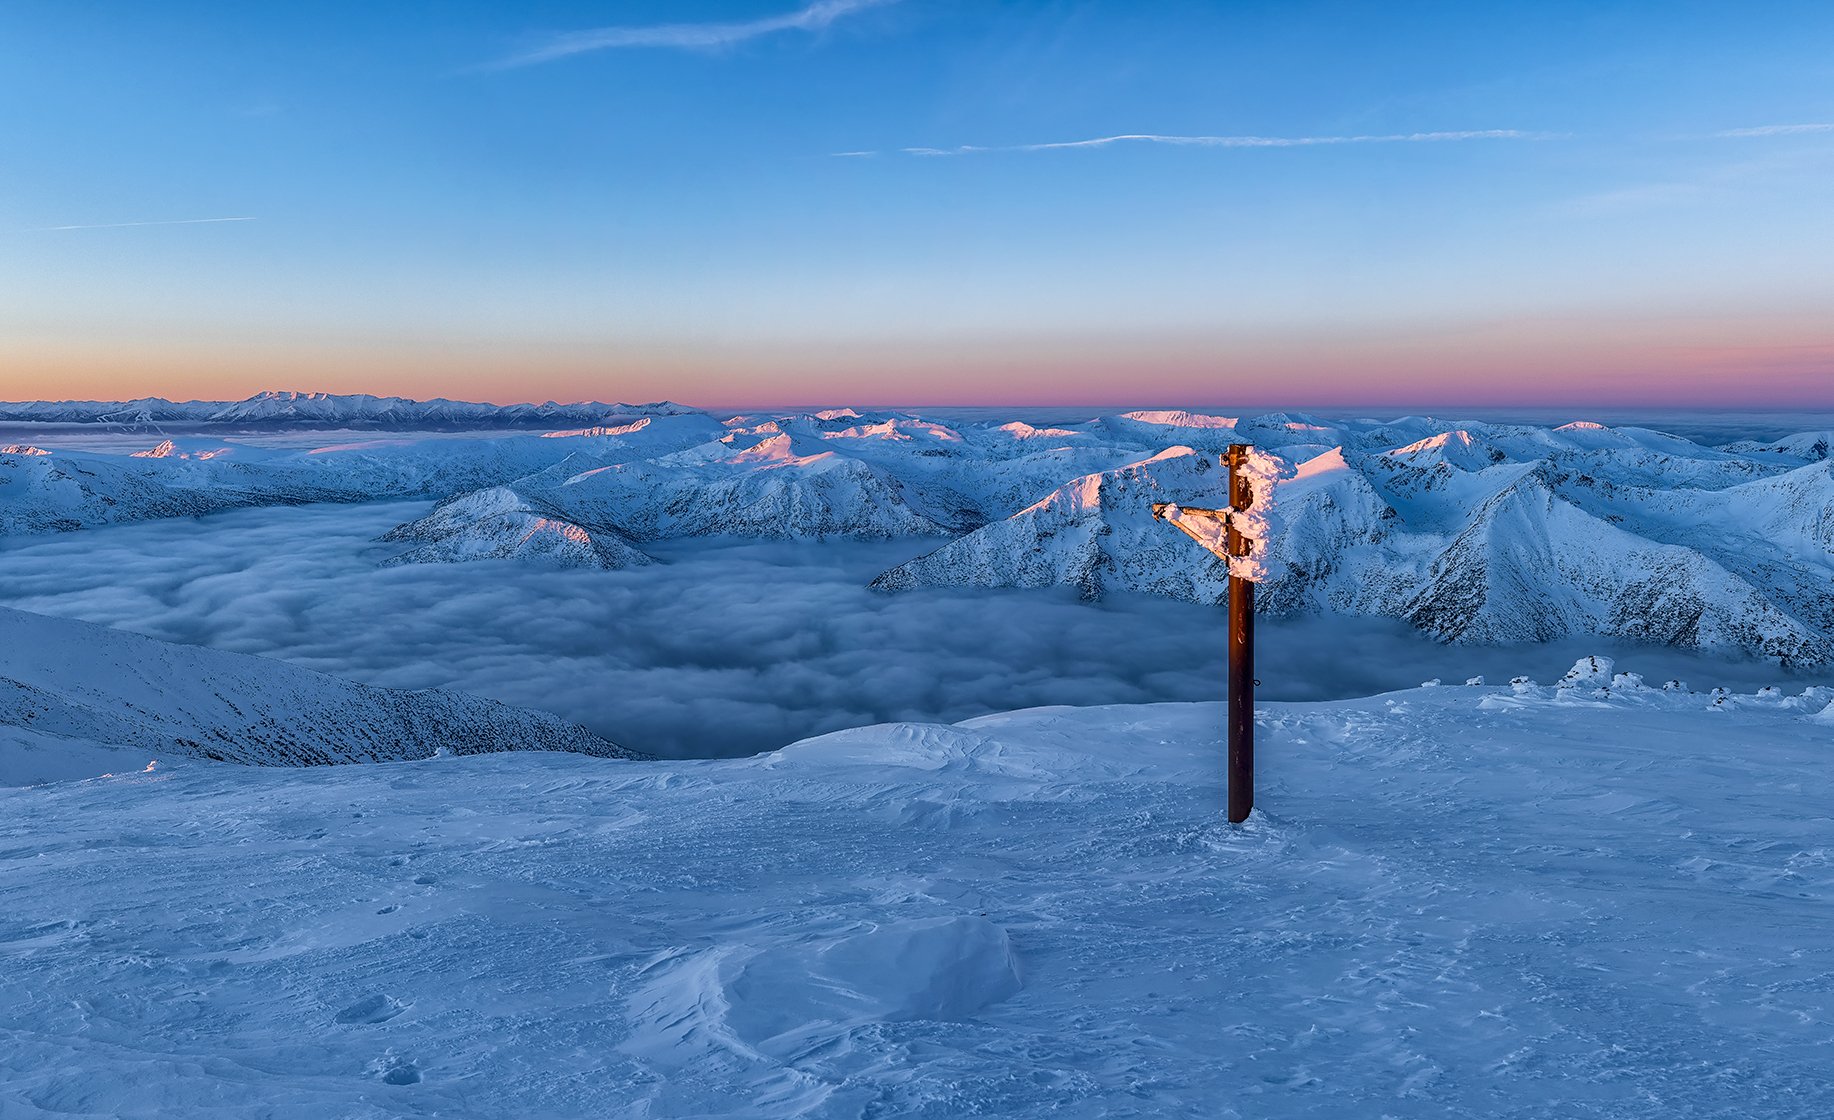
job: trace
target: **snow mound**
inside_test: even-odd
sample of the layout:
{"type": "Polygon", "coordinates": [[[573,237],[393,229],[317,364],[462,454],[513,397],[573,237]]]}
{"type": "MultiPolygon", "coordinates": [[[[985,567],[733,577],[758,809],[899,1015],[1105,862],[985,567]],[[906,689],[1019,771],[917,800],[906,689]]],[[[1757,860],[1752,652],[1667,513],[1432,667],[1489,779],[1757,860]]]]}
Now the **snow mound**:
{"type": "Polygon", "coordinates": [[[795,1048],[801,1033],[834,1025],[882,1021],[962,1019],[1020,991],[1021,983],[1017,959],[1006,930],[982,917],[961,915],[879,923],[857,933],[769,948],[735,966],[722,981],[726,1022],[741,1039],[764,1048],[795,1048]]]}
{"type": "Polygon", "coordinates": [[[1607,688],[1612,684],[1614,665],[1613,659],[1593,655],[1579,659],[1557,683],[1557,687],[1570,688],[1607,688]]]}

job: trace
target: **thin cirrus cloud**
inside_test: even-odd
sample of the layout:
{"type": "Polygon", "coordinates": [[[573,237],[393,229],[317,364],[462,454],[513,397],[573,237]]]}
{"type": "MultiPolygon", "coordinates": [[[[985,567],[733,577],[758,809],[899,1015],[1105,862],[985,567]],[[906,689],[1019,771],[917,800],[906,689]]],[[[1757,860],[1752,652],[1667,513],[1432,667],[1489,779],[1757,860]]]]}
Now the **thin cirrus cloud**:
{"type": "MultiPolygon", "coordinates": [[[[1191,147],[1252,149],[1257,148],[1291,148],[1336,145],[1454,142],[1480,140],[1536,140],[1553,138],[1556,134],[1509,129],[1421,132],[1397,134],[1280,137],[1245,135],[1228,136],[1144,134],[1121,134],[1080,140],[997,146],[964,145],[950,148],[907,147],[896,150],[902,154],[926,157],[947,157],[993,153],[1105,148],[1118,145],[1151,144],[1191,147]]],[[[836,156],[855,157],[877,154],[872,152],[851,151],[832,153],[836,156]]]]}
{"type": "Polygon", "coordinates": [[[499,61],[494,68],[511,68],[548,62],[583,53],[620,48],[656,48],[709,51],[729,47],[764,36],[791,31],[817,32],[844,18],[867,9],[889,5],[900,0],[817,0],[796,11],[781,15],[743,21],[605,27],[557,35],[541,46],[499,61]]]}
{"type": "Polygon", "coordinates": [[[37,228],[39,232],[125,228],[140,227],[222,223],[255,221],[255,217],[245,216],[219,217],[84,224],[71,224],[37,228]]]}
{"type": "Polygon", "coordinates": [[[1804,123],[1768,125],[1719,131],[1713,135],[1722,138],[1754,138],[1834,132],[1834,123],[1804,123]]]}

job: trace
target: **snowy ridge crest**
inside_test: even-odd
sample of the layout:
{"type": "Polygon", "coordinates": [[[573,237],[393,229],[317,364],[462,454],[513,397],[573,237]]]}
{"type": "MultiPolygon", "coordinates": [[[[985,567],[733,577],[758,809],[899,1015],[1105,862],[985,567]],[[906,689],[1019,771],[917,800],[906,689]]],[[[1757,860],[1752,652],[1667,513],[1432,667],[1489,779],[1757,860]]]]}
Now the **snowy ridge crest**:
{"type": "Polygon", "coordinates": [[[612,758],[635,757],[634,753],[553,716],[443,689],[404,691],[366,686],[265,658],[172,644],[91,624],[0,608],[0,786],[94,774],[121,766],[138,771],[150,760],[199,759],[273,766],[302,766],[428,758],[438,753],[463,754],[518,750],[562,751],[612,758]]]}

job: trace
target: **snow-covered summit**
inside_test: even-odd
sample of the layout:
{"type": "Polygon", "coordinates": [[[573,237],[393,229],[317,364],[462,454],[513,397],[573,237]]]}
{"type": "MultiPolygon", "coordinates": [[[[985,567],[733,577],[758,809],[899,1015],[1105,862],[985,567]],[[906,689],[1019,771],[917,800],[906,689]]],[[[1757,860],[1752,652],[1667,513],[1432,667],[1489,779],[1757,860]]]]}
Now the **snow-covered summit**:
{"type": "Polygon", "coordinates": [[[397,527],[381,538],[385,542],[413,542],[416,547],[383,561],[387,565],[458,562],[489,559],[507,559],[558,567],[614,570],[645,565],[654,561],[611,529],[591,530],[544,509],[510,487],[494,487],[451,498],[423,518],[397,527]]]}
{"type": "Polygon", "coordinates": [[[901,723],[836,732],[753,760],[613,763],[565,754],[518,753],[306,772],[192,764],[0,794],[7,906],[0,910],[0,1113],[81,1115],[702,1117],[1208,1117],[1241,1101],[1271,1120],[1355,1117],[1803,1118],[1834,1113],[1826,1028],[1834,872],[1821,823],[1834,796],[1824,709],[1834,693],[1737,695],[1646,687],[1602,663],[1566,682],[1414,689],[1339,703],[1264,705],[1259,714],[1259,805],[1245,827],[1222,822],[1220,704],[1031,709],[946,725],[901,723]]]}

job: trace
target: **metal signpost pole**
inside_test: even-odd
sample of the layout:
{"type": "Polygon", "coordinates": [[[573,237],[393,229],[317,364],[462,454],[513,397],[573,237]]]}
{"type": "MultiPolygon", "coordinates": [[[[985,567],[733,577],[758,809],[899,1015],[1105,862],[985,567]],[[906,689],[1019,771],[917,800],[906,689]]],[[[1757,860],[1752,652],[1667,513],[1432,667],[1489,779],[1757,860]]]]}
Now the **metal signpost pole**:
{"type": "MultiPolygon", "coordinates": [[[[1249,817],[1254,803],[1254,669],[1253,664],[1254,582],[1231,573],[1228,582],[1229,622],[1228,651],[1228,707],[1227,812],[1230,823],[1240,823],[1249,817]]],[[[1230,507],[1233,512],[1246,511],[1253,503],[1253,493],[1246,473],[1238,469],[1245,464],[1249,444],[1231,444],[1225,461],[1229,468],[1230,507]]],[[[1250,545],[1231,523],[1227,531],[1226,546],[1231,557],[1247,557],[1250,545]]]]}
{"type": "MultiPolygon", "coordinates": [[[[1227,820],[1238,824],[1249,817],[1254,803],[1254,720],[1253,693],[1254,581],[1236,575],[1232,569],[1227,582],[1229,615],[1227,709],[1227,820]]],[[[1230,444],[1222,462],[1228,467],[1229,508],[1221,510],[1199,508],[1164,502],[1152,504],[1153,517],[1169,521],[1215,555],[1226,560],[1249,557],[1256,543],[1238,530],[1236,516],[1246,512],[1254,503],[1254,493],[1246,467],[1252,447],[1247,444],[1230,444]]]]}

